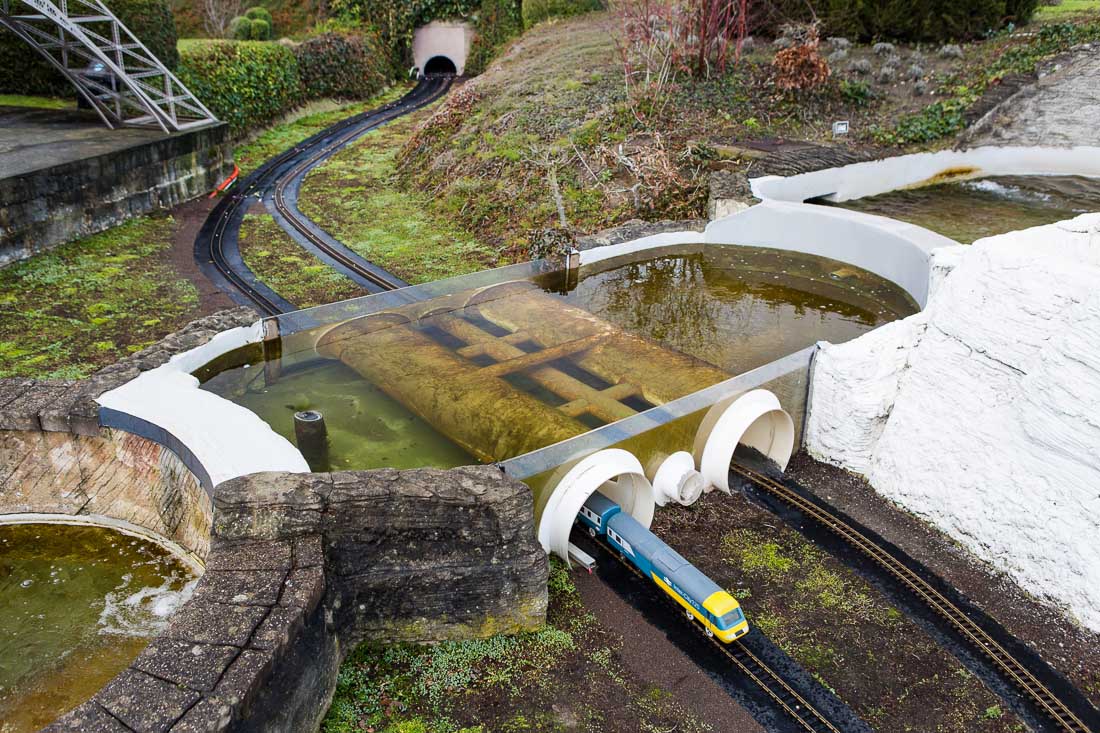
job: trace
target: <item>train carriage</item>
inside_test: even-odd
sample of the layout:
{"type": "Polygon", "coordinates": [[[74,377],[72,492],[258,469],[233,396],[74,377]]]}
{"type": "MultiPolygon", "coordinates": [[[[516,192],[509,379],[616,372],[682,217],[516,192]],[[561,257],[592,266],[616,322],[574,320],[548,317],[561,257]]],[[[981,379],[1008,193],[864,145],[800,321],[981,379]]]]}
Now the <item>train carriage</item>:
{"type": "Polygon", "coordinates": [[[709,578],[605,496],[596,491],[585,503],[578,515],[578,521],[589,530],[590,536],[601,537],[682,606],[689,619],[699,620],[708,635],[715,636],[725,642],[733,641],[748,632],[748,624],[738,602],[709,578]]]}

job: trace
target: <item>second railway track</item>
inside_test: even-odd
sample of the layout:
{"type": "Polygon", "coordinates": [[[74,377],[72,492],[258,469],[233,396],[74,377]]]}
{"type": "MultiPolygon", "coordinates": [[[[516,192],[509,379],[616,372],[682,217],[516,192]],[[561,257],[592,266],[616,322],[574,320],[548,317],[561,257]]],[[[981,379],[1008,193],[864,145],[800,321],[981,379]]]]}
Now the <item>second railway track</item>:
{"type": "Polygon", "coordinates": [[[795,509],[841,539],[895,579],[977,651],[1039,711],[1060,730],[1069,733],[1089,733],[1098,729],[1083,721],[1081,716],[1011,652],[946,595],[902,561],[836,513],[831,512],[776,480],[752,469],[735,463],[730,467],[731,473],[750,482],[758,489],[795,509]]]}

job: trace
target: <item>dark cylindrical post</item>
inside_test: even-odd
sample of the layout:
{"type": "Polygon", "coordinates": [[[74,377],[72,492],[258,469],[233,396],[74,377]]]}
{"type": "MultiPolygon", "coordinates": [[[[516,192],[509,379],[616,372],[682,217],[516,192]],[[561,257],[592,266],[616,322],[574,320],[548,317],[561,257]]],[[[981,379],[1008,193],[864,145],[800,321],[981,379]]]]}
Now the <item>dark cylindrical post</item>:
{"type": "Polygon", "coordinates": [[[320,412],[313,410],[295,412],[294,421],[296,442],[300,451],[312,470],[316,472],[326,472],[330,470],[329,451],[329,444],[326,424],[323,416],[320,412]]]}

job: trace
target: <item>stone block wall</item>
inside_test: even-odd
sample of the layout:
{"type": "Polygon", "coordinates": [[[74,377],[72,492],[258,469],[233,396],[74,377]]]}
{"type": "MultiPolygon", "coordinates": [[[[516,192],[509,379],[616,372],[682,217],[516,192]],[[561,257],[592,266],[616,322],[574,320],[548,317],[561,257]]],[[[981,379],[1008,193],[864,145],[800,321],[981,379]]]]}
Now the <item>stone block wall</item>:
{"type": "Polygon", "coordinates": [[[57,245],[108,229],[138,215],[159,209],[166,209],[210,191],[232,171],[232,146],[226,125],[220,125],[175,134],[122,149],[68,162],[22,175],[0,178],[0,265],[27,257],[57,245]]]}
{"type": "Polygon", "coordinates": [[[129,667],[98,694],[48,727],[50,733],[100,731],[191,733],[195,731],[315,731],[329,706],[341,660],[359,641],[441,641],[536,629],[545,621],[548,561],[534,534],[533,500],[527,486],[507,478],[493,465],[448,470],[373,471],[326,474],[259,473],[225,482],[214,490],[215,522],[207,569],[191,600],[176,613],[166,630],[129,667]]]}

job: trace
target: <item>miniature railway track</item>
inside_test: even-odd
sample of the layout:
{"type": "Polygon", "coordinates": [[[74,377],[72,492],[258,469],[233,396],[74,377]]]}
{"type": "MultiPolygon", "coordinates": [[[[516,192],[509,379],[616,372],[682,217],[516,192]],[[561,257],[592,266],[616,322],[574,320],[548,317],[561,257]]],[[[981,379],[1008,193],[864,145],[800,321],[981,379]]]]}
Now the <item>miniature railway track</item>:
{"type": "Polygon", "coordinates": [[[302,178],[310,169],[360,136],[394,119],[426,106],[444,94],[451,86],[452,78],[448,76],[425,77],[408,94],[391,104],[347,118],[325,129],[269,160],[239,183],[238,190],[221,200],[207,219],[195,241],[195,257],[201,269],[220,287],[240,302],[256,306],[264,315],[270,316],[295,310],[295,306],[259,280],[243,261],[239,249],[239,228],[250,205],[273,191],[275,207],[292,229],[288,231],[302,246],[316,250],[372,292],[392,290],[407,284],[394,275],[365,260],[333,240],[320,236],[312,222],[287,200],[287,188],[302,178]]]}
{"type": "MultiPolygon", "coordinates": [[[[738,640],[726,644],[708,634],[696,620],[692,619],[687,622],[735,665],[744,676],[764,692],[774,704],[803,730],[812,733],[842,733],[839,729],[775,671],[738,640]]],[[[652,584],[638,569],[602,541],[592,539],[595,544],[644,582],[652,584]]],[[[661,601],[676,609],[678,616],[687,620],[682,608],[665,594],[661,593],[661,601]]]]}
{"type": "Polygon", "coordinates": [[[980,652],[1042,712],[1066,733],[1088,733],[1092,730],[1073,711],[1024,665],[954,603],[909,567],[863,534],[850,526],[839,517],[771,478],[738,464],[732,464],[731,472],[751,482],[761,490],[812,518],[870,559],[874,563],[889,573],[947,623],[973,647],[980,652]]]}

